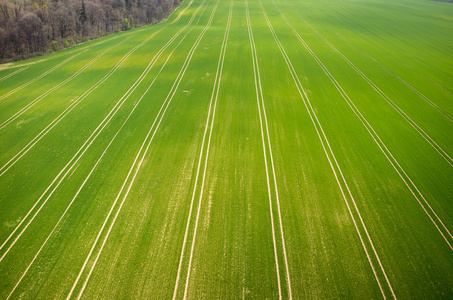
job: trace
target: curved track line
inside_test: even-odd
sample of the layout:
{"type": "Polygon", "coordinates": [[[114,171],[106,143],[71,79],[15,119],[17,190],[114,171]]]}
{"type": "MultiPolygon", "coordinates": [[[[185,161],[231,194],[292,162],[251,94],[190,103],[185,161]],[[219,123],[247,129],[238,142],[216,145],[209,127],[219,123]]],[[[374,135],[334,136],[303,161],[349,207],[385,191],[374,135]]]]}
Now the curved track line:
{"type": "Polygon", "coordinates": [[[44,98],[70,81],[78,76],[92,64],[112,49],[120,45],[133,36],[127,38],[107,49],[98,55],[86,64],[75,73],[65,80],[61,82],[52,88],[48,90],[36,98],[21,109],[12,116],[0,124],[0,130],[1,130],[20,116],[30,108],[44,98]]]}
{"type": "Polygon", "coordinates": [[[20,90],[35,82],[51,73],[74,58],[88,50],[87,48],[86,50],[80,51],[80,52],[73,55],[62,62],[43,73],[37,77],[25,83],[11,91],[1,96],[0,95],[0,100],[2,100],[7,97],[10,96],[20,90]]]}
{"type": "Polygon", "coordinates": [[[342,181],[346,188],[354,207],[369,243],[378,262],[380,268],[385,278],[394,299],[396,299],[396,296],[377,252],[358,208],[344,176],[334,154],[326,135],[306,93],[290,60],[279,40],[268,18],[261,1],[259,0],[259,2],[269,28],[290,71],[291,75],[300,95],[309,114],[312,122],[315,128],[324,150],[339,187],[341,191],[357,233],[361,241],[364,250],[367,256],[368,260],[380,289],[383,297],[386,298],[386,296],[364,241],[357,224],[341,183],[336,169],[341,177],[342,181]],[[331,158],[327,152],[326,145],[330,152],[331,158]],[[336,165],[332,164],[332,160],[336,165]]]}
{"type": "Polygon", "coordinates": [[[390,151],[372,126],[355,105],[354,103],[335,78],[297,32],[281,11],[276,4],[281,15],[298,39],[315,60],[329,78],[348,105],[364,126],[380,149],[404,183],[431,221],[447,243],[451,250],[453,250],[452,244],[428,211],[422,203],[424,202],[449,237],[453,240],[453,235],[444,223],[406,172],[390,151]]]}
{"type": "Polygon", "coordinates": [[[28,68],[29,66],[25,67],[24,67],[17,70],[1,78],[0,77],[0,82],[1,82],[21,72],[28,68]]]}

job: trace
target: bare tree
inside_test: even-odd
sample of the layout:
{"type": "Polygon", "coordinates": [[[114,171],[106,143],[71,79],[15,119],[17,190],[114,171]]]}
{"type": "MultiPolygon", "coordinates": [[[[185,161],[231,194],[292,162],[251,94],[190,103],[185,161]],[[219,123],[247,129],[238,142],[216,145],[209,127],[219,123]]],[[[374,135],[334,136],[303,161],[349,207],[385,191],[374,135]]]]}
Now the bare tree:
{"type": "Polygon", "coordinates": [[[37,52],[38,51],[43,50],[43,42],[44,42],[43,38],[42,23],[40,19],[35,14],[31,13],[27,13],[19,19],[18,23],[17,23],[20,34],[27,44],[29,53],[37,52]]]}
{"type": "Polygon", "coordinates": [[[4,60],[29,57],[34,53],[44,53],[51,50],[56,50],[73,44],[73,43],[115,32],[119,30],[126,30],[144,25],[151,24],[164,18],[179,4],[179,0],[0,0],[0,60],[4,60]]]}

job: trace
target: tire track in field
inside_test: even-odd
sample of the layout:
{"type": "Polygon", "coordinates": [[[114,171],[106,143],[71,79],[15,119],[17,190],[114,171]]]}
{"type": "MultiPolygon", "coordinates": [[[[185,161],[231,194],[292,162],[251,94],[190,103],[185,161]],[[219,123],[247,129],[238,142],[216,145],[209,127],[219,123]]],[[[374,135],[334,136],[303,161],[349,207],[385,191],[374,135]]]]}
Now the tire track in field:
{"type": "MultiPolygon", "coordinates": [[[[195,200],[200,172],[203,161],[203,157],[207,134],[209,128],[209,133],[204,163],[203,174],[200,190],[199,199],[193,234],[186,279],[183,298],[186,299],[187,297],[189,283],[195,244],[201,207],[207,168],[210,145],[214,124],[217,102],[219,94],[225,56],[231,24],[233,6],[233,2],[231,0],[227,24],[225,31],[218,62],[215,79],[210,101],[202,142],[195,180],[190,206],[188,216],[181,252],[176,280],[173,295],[173,300],[177,299],[179,285],[187,242],[190,228],[191,218],[195,200]]],[[[216,5],[210,18],[208,24],[210,25],[220,1],[217,0],[216,5]]]]}
{"type": "MultiPolygon", "coordinates": [[[[380,19],[380,23],[385,23],[388,29],[385,29],[377,25],[375,25],[380,31],[406,45],[406,47],[403,46],[404,51],[408,52],[407,49],[409,47],[415,50],[423,56],[426,56],[440,63],[453,67],[451,63],[451,57],[449,57],[447,61],[445,56],[449,56],[452,54],[443,52],[442,50],[435,47],[427,39],[431,39],[436,43],[444,47],[448,47],[443,42],[434,40],[431,35],[424,32],[425,38],[420,39],[420,31],[414,27],[408,28],[406,23],[395,24],[395,20],[394,16],[389,18],[380,13],[376,13],[375,11],[369,9],[365,9],[365,14],[369,14],[369,19],[364,15],[363,10],[358,11],[358,14],[368,19],[366,21],[380,19]],[[420,44],[415,45],[409,41],[411,38],[420,44]],[[433,51],[435,51],[443,57],[436,56],[433,51]],[[403,39],[398,36],[408,37],[410,39],[403,39]],[[412,32],[417,32],[417,34],[414,38],[412,32]],[[404,27],[405,31],[400,30],[404,27]],[[423,45],[427,48],[422,47],[419,46],[423,45]],[[400,35],[397,34],[398,31],[400,35]]],[[[427,65],[431,65],[421,58],[410,54],[409,55],[423,62],[427,65]]],[[[432,66],[449,77],[452,77],[444,71],[436,67],[432,66]]],[[[423,26],[423,30],[427,27],[423,26]]]]}
{"type": "MultiPolygon", "coordinates": [[[[52,195],[88,149],[108,124],[119,110],[124,103],[144,79],[161,55],[173,42],[192,22],[201,6],[201,4],[190,20],[188,24],[179,30],[160,50],[153,58],[139,77],[129,89],[120,99],[103,120],[79,149],[77,152],[54,179],[39,198],[21,221],[0,247],[0,250],[2,250],[15,233],[45,196],[47,196],[45,200],[34,214],[31,219],[14,240],[3,255],[0,258],[0,263],[14,245],[52,195]],[[52,188],[52,191],[47,195],[47,194],[52,188]]],[[[139,45],[136,48],[144,44],[165,28],[162,28],[151,35],[139,45]]],[[[124,61],[120,61],[116,66],[120,67],[122,65],[132,52],[126,55],[124,61]]],[[[111,76],[110,72],[103,79],[97,83],[101,83],[111,76]]],[[[136,50],[135,48],[130,51],[136,50]]]]}
{"type": "Polygon", "coordinates": [[[365,56],[373,61],[388,73],[394,77],[411,90],[426,102],[441,113],[443,115],[450,121],[453,122],[453,117],[449,113],[444,110],[422,93],[399,76],[390,70],[381,63],[371,56],[354,44],[348,40],[342,35],[337,32],[335,33],[348,43],[360,51],[365,56]]]}
{"type": "MultiPolygon", "coordinates": [[[[437,86],[452,95],[452,90],[451,92],[450,88],[446,87],[430,77],[416,69],[412,66],[406,63],[392,53],[390,52],[386,49],[381,47],[380,45],[373,42],[368,39],[361,34],[357,32],[356,33],[356,34],[369,43],[375,48],[379,49],[380,51],[385,53],[401,64],[415,72],[419,75],[430,81],[437,86]]],[[[430,65],[422,61],[421,62],[432,68],[435,68],[430,65]]],[[[298,18],[302,18],[299,13],[296,11],[294,12],[300,17],[298,18]]],[[[408,56],[411,57],[416,60],[420,60],[411,55],[410,55],[408,56]]],[[[400,50],[402,49],[397,48],[400,50]]],[[[290,5],[293,7],[291,4],[290,5]]]]}
{"type": "MultiPolygon", "coordinates": [[[[83,94],[74,101],[57,117],[39,133],[25,146],[16,154],[4,165],[0,169],[0,176],[4,175],[15,163],[19,160],[54,127],[82,101],[102,84],[109,78],[119,69],[120,69],[132,53],[145,44],[148,40],[152,38],[159,33],[166,27],[163,27],[157,31],[125,55],[107,74],[94,85],[83,94]]],[[[187,25],[177,33],[186,29],[188,25],[187,25]]],[[[172,37],[176,40],[177,36],[172,37]]],[[[166,49],[162,50],[159,50],[163,52],[166,49]]],[[[169,46],[170,41],[167,43],[169,46]]],[[[172,38],[171,42],[174,40],[172,38]]]]}
{"type": "Polygon", "coordinates": [[[189,9],[192,4],[194,0],[191,0],[188,4],[178,15],[178,16],[175,18],[176,19],[169,24],[173,24],[177,22],[185,12],[189,9]]]}
{"type": "MultiPolygon", "coordinates": [[[[85,289],[107,241],[112,229],[134,183],[151,145],[169,106],[176,93],[195,52],[210,24],[207,24],[206,26],[200,34],[190,50],[178,75],[169,93],[163,103],[140,148],[117,196],[103,224],[77,277],[66,299],[70,299],[74,293],[75,289],[79,282],[81,277],[85,270],[109,220],[119,200],[124,192],[121,202],[119,205],[101,244],[98,252],[85,279],[76,299],[80,299],[85,289]]],[[[203,1],[195,13],[196,14],[206,1],[203,1]]],[[[206,5],[202,13],[203,14],[208,5],[206,5]]],[[[215,9],[212,13],[212,16],[215,12],[215,9]]]]}
{"type": "MultiPolygon", "coordinates": [[[[398,37],[393,34],[393,31],[386,30],[378,27],[378,29],[384,33],[392,38],[401,42],[412,48],[420,54],[429,56],[435,60],[444,64],[452,65],[449,63],[444,61],[444,60],[432,55],[431,53],[428,53],[417,48],[413,45],[404,40],[402,40],[398,37]]],[[[414,54],[408,52],[406,48],[402,47],[392,44],[392,46],[402,52],[407,56],[425,65],[430,68],[434,69],[439,72],[449,77],[453,77],[445,71],[440,69],[436,66],[431,64],[424,59],[419,57],[414,54]]],[[[355,22],[355,25],[367,31],[373,35],[376,35],[376,33],[371,31],[365,26],[355,22]]],[[[337,10],[336,13],[340,15],[344,18],[349,13],[342,13],[337,10]]]]}
{"type": "Polygon", "coordinates": [[[366,246],[365,242],[359,227],[358,223],[362,226],[362,229],[365,233],[368,242],[376,259],[387,284],[387,287],[391,293],[392,297],[396,299],[396,296],[377,252],[356,203],[351,191],[339,165],[321,124],[317,116],[293,66],[284,48],[278,38],[263,6],[261,0],[258,1],[260,5],[268,26],[275,40],[290,72],[294,82],[302,99],[319,138],[341,192],[351,218],[354,224],[357,233],[360,239],[361,243],[380,289],[382,296],[386,299],[386,292],[383,287],[371,258],[369,251],[366,246]],[[345,188],[353,205],[355,212],[359,219],[360,223],[356,221],[350,204],[346,195],[345,188]]]}
{"type": "MultiPolygon", "coordinates": [[[[53,189],[25,227],[14,240],[3,255],[0,258],[0,263],[6,255],[27,228],[61,183],[70,172],[107,124],[113,117],[112,113],[117,107],[116,113],[119,109],[118,105],[124,97],[123,97],[109,113],[72,158],[58,174],[35,203],[25,216],[0,247],[0,250],[2,250],[15,233],[30,215],[37,206],[50,190],[53,189]],[[103,126],[99,131],[98,129],[103,125],[103,126]]],[[[27,145],[26,151],[20,152],[14,157],[15,159],[11,164],[3,166],[1,170],[0,176],[4,174],[12,165],[24,155],[46,134],[75,106],[72,106],[65,110],[60,116],[63,116],[59,119],[56,119],[47,127],[33,140],[27,145]],[[56,123],[55,120],[59,120],[56,123]]],[[[82,96],[86,96],[99,86],[98,83],[105,81],[125,62],[127,58],[147,41],[157,34],[157,32],[149,37],[143,42],[135,47],[118,62],[110,72],[87,92],[82,96]]]]}
{"type": "Polygon", "coordinates": [[[10,96],[15,93],[35,82],[51,73],[74,58],[88,50],[89,49],[85,49],[85,50],[79,52],[73,55],[57,65],[33,79],[27,82],[7,93],[1,96],[0,95],[0,100],[2,100],[9,96],[10,96]]]}
{"type": "Polygon", "coordinates": [[[68,114],[88,96],[114,74],[117,70],[121,68],[126,61],[133,53],[161,31],[164,29],[161,28],[138,45],[132,49],[118,61],[116,65],[101,79],[97,83],[92,86],[80,96],[76,99],[59,115],[52,121],[40,132],[26,145],[17,153],[4,165],[0,169],[0,176],[2,176],[29,151],[52,129],[68,114]]]}
{"type": "Polygon", "coordinates": [[[1,82],[21,72],[28,68],[28,66],[26,67],[24,67],[17,70],[1,78],[0,77],[0,82],[1,82]]]}
{"type": "MultiPolygon", "coordinates": [[[[421,76],[430,81],[447,92],[451,94],[452,94],[452,92],[449,88],[444,86],[438,82],[426,75],[415,69],[415,68],[398,58],[393,54],[387,51],[386,49],[381,47],[380,44],[376,44],[376,43],[363,36],[359,31],[355,31],[355,34],[359,36],[364,40],[373,45],[374,48],[376,48],[392,57],[400,63],[406,67],[414,71],[420,75],[421,76]]],[[[410,54],[408,54],[406,50],[399,48],[401,47],[396,47],[397,49],[402,51],[410,57],[428,66],[437,70],[438,69],[434,67],[410,54]]],[[[296,14],[300,15],[293,5],[286,0],[285,0],[291,7],[296,14]]],[[[369,31],[368,29],[360,25],[360,28],[369,31]]],[[[343,16],[345,15],[343,14],[339,14],[343,16]]]]}
{"type": "Polygon", "coordinates": [[[361,122],[373,139],[381,151],[398,174],[406,186],[417,201],[425,213],[442,236],[450,248],[453,251],[452,242],[448,240],[448,235],[452,241],[453,240],[453,236],[449,230],[437,214],[412,180],[390,151],[372,126],[355,105],[349,96],[323,63],[298,33],[277,5],[275,1],[273,2],[282,17],[305,48],[308,51],[331,81],[348,105],[361,122]],[[441,230],[440,226],[444,229],[445,233],[441,230]],[[437,219],[437,223],[433,219],[437,219]],[[427,211],[431,211],[431,214],[427,211]]]}
{"type": "Polygon", "coordinates": [[[44,242],[29,264],[24,272],[16,283],[13,289],[7,298],[8,299],[12,296],[19,285],[22,281],[37,258],[49,240],[57,229],[69,210],[81,191],[84,187],[99,164],[102,160],[109,148],[130,118],[135,110],[149,90],[154,84],[160,74],[163,70],[170,59],[173,53],[183,41],[188,34],[194,29],[194,27],[186,33],[186,34],[175,47],[169,55],[154,79],[140,98],[136,103],[131,111],[123,123],[109,143],[88,174],[81,185],[61,216],[52,230],[49,234],[44,242]]]}
{"type": "Polygon", "coordinates": [[[453,158],[449,156],[447,152],[440,146],[436,142],[433,138],[429,135],[414,121],[390,98],[370,79],[357,67],[345,56],[335,47],[320,33],[304,19],[299,15],[302,21],[309,27],[336,53],[359,75],[390,105],[393,109],[423,137],[444,159],[452,168],[453,166],[453,158]]]}
{"type": "Polygon", "coordinates": [[[247,23],[250,45],[251,49],[255,84],[256,97],[258,107],[264,158],[266,173],[266,177],[268,189],[269,207],[270,212],[273,243],[275,262],[279,295],[279,299],[283,298],[278,255],[276,232],[273,212],[272,191],[272,186],[270,178],[270,173],[269,169],[271,169],[274,185],[275,200],[277,208],[280,231],[280,235],[282,242],[282,249],[285,265],[287,286],[288,290],[288,298],[292,300],[292,292],[290,275],[286,249],[286,244],[284,236],[283,226],[281,214],[278,189],[271,144],[269,132],[263,93],[261,83],[259,64],[257,56],[253,33],[249,14],[248,3],[247,0],[245,2],[247,23]],[[267,150],[269,151],[270,163],[270,168],[267,157],[267,150]],[[267,138],[267,147],[266,144],[266,136],[267,138]]]}
{"type": "Polygon", "coordinates": [[[132,37],[134,36],[132,35],[121,41],[121,42],[114,45],[99,54],[76,72],[65,80],[61,82],[52,88],[48,90],[36,98],[21,109],[12,116],[0,124],[0,130],[1,130],[20,116],[25,112],[32,107],[37,103],[50,94],[75,78],[79,75],[96,61],[112,49],[120,45],[132,37]]]}
{"type": "MultiPolygon", "coordinates": [[[[451,94],[452,94],[452,92],[449,87],[446,87],[435,80],[416,69],[412,66],[406,63],[397,57],[386,49],[381,47],[380,45],[373,42],[368,39],[361,34],[357,32],[356,33],[356,34],[369,43],[374,47],[385,53],[397,61],[401,64],[417,73],[419,75],[430,81],[437,86],[447,92],[451,94]]],[[[421,60],[422,63],[427,65],[427,66],[435,69],[435,68],[428,64],[422,61],[421,60]]],[[[418,59],[412,55],[408,55],[414,59],[419,61],[419,59],[418,59]]],[[[300,14],[296,11],[297,16],[298,14],[300,19],[301,18],[300,14]]],[[[401,50],[400,48],[397,49],[401,50]]]]}

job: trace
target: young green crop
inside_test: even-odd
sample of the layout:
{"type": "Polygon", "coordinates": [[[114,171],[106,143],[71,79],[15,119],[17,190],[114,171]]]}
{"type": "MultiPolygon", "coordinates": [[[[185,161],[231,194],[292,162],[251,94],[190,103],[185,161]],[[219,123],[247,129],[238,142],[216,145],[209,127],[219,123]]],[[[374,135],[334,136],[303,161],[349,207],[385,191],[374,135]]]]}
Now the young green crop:
{"type": "Polygon", "coordinates": [[[187,1],[163,23],[113,35],[40,58],[9,64],[0,69],[0,298],[35,298],[228,299],[329,298],[451,298],[453,294],[453,216],[453,150],[452,29],[453,9],[451,4],[432,1],[393,1],[193,0],[187,1]]]}

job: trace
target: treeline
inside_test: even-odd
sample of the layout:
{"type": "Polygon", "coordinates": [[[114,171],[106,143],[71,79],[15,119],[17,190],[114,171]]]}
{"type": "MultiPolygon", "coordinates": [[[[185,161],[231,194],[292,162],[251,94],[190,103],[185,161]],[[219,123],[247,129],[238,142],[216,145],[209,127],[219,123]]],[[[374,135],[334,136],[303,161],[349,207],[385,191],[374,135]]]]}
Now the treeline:
{"type": "Polygon", "coordinates": [[[180,0],[8,0],[10,1],[0,0],[0,58],[2,62],[27,58],[54,51],[101,36],[124,30],[158,22],[169,15],[180,4],[180,0]]]}

